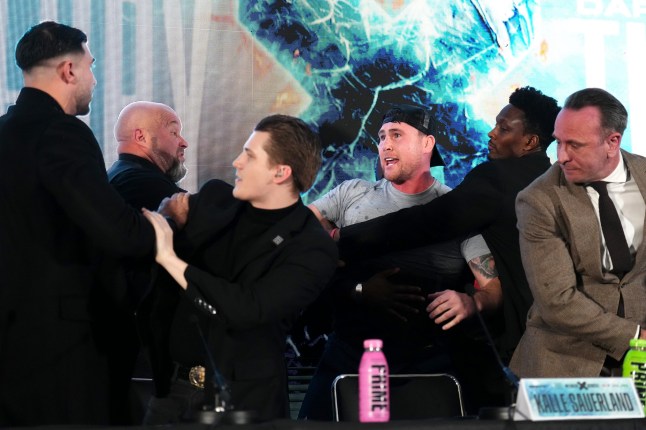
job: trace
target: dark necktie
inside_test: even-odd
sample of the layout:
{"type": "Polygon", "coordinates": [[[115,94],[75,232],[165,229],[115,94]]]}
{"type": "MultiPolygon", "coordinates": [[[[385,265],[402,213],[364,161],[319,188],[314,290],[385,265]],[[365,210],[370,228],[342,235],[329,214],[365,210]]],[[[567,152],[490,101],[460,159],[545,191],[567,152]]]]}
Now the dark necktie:
{"type": "Polygon", "coordinates": [[[603,234],[612,261],[613,267],[612,272],[619,273],[627,273],[632,267],[632,260],[623,230],[618,214],[614,205],[608,194],[606,186],[607,183],[603,181],[599,181],[588,184],[598,192],[599,196],[599,209],[600,221],[603,234]]]}

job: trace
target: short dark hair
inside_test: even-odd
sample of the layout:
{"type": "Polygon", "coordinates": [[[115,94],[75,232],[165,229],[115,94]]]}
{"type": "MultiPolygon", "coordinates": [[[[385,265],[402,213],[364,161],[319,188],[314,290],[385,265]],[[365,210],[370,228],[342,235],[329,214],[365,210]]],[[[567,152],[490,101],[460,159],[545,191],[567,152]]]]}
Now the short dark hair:
{"type": "Polygon", "coordinates": [[[286,115],[272,115],[262,119],[256,126],[254,131],[266,132],[270,134],[269,145],[264,148],[273,164],[284,164],[291,166],[294,185],[299,193],[305,192],[312,186],[321,165],[321,143],[318,136],[305,122],[298,118],[286,115]]]}
{"type": "Polygon", "coordinates": [[[52,21],[44,21],[30,28],[22,37],[17,44],[15,53],[16,63],[21,70],[28,71],[40,63],[46,60],[70,53],[84,53],[83,44],[87,42],[87,36],[83,31],[69,26],[52,21]]]}
{"type": "Polygon", "coordinates": [[[561,109],[554,98],[544,95],[541,91],[529,86],[516,89],[509,97],[509,103],[524,112],[525,117],[524,122],[525,133],[536,134],[539,138],[539,143],[542,150],[545,151],[554,139],[553,134],[555,121],[557,116],[561,109]]]}
{"type": "Polygon", "coordinates": [[[598,88],[587,88],[578,91],[568,96],[564,104],[564,108],[575,110],[579,110],[591,106],[596,107],[600,110],[601,116],[601,125],[604,130],[609,131],[616,131],[622,135],[627,126],[628,116],[628,112],[622,103],[614,96],[605,90],[598,88]]]}

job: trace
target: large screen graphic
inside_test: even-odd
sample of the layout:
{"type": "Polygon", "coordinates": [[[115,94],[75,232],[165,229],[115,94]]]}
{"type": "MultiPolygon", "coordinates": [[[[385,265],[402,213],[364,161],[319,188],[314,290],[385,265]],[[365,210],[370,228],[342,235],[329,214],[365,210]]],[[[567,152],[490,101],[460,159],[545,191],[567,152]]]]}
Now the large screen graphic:
{"type": "Polygon", "coordinates": [[[120,109],[133,100],[152,100],[169,104],[181,115],[188,144],[187,159],[190,171],[182,186],[194,192],[211,177],[232,181],[235,170],[230,165],[258,119],[275,112],[300,116],[319,131],[324,144],[324,165],[313,188],[303,196],[307,203],[346,178],[374,178],[377,159],[376,136],[383,115],[391,103],[420,104],[434,109],[438,126],[437,141],[447,166],[433,169],[434,175],[454,187],[472,167],[486,159],[487,133],[511,92],[519,86],[532,85],[562,102],[569,93],[587,86],[605,87],[624,102],[630,113],[629,127],[622,146],[635,152],[646,152],[640,137],[646,133],[646,82],[646,3],[638,0],[319,0],[131,0],[0,0],[0,107],[4,111],[15,99],[23,81],[13,59],[15,43],[29,26],[49,18],[81,28],[89,35],[89,46],[97,60],[95,72],[98,81],[90,114],[85,119],[99,138],[108,166],[117,158],[112,128],[120,109]]]}

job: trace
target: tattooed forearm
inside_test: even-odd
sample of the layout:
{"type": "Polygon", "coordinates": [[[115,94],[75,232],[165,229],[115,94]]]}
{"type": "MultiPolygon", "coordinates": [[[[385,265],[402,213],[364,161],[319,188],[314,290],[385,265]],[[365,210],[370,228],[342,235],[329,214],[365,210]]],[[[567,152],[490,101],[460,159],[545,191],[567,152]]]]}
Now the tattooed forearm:
{"type": "Polygon", "coordinates": [[[498,273],[495,266],[495,262],[493,257],[491,253],[474,258],[468,262],[469,266],[476,277],[477,278],[481,277],[490,280],[497,277],[498,273]]]}

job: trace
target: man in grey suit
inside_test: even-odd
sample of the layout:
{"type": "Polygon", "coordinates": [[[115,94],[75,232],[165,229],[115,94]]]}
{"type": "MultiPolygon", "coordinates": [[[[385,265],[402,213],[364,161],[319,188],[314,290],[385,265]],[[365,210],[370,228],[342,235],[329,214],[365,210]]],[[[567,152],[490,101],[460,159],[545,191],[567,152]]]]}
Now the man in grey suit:
{"type": "Polygon", "coordinates": [[[629,346],[629,339],[637,337],[645,338],[646,310],[646,256],[643,245],[646,186],[646,159],[620,149],[622,136],[627,124],[627,110],[614,96],[602,89],[589,88],[570,94],[556,120],[554,133],[557,143],[558,162],[519,194],[516,203],[522,260],[535,301],[528,314],[527,328],[512,358],[511,368],[522,377],[575,377],[614,376],[620,374],[621,361],[629,346]],[[599,194],[593,187],[596,181],[606,181],[608,194],[620,218],[619,237],[624,238],[625,264],[609,247],[613,242],[611,230],[602,227],[599,206],[599,194]]]}

